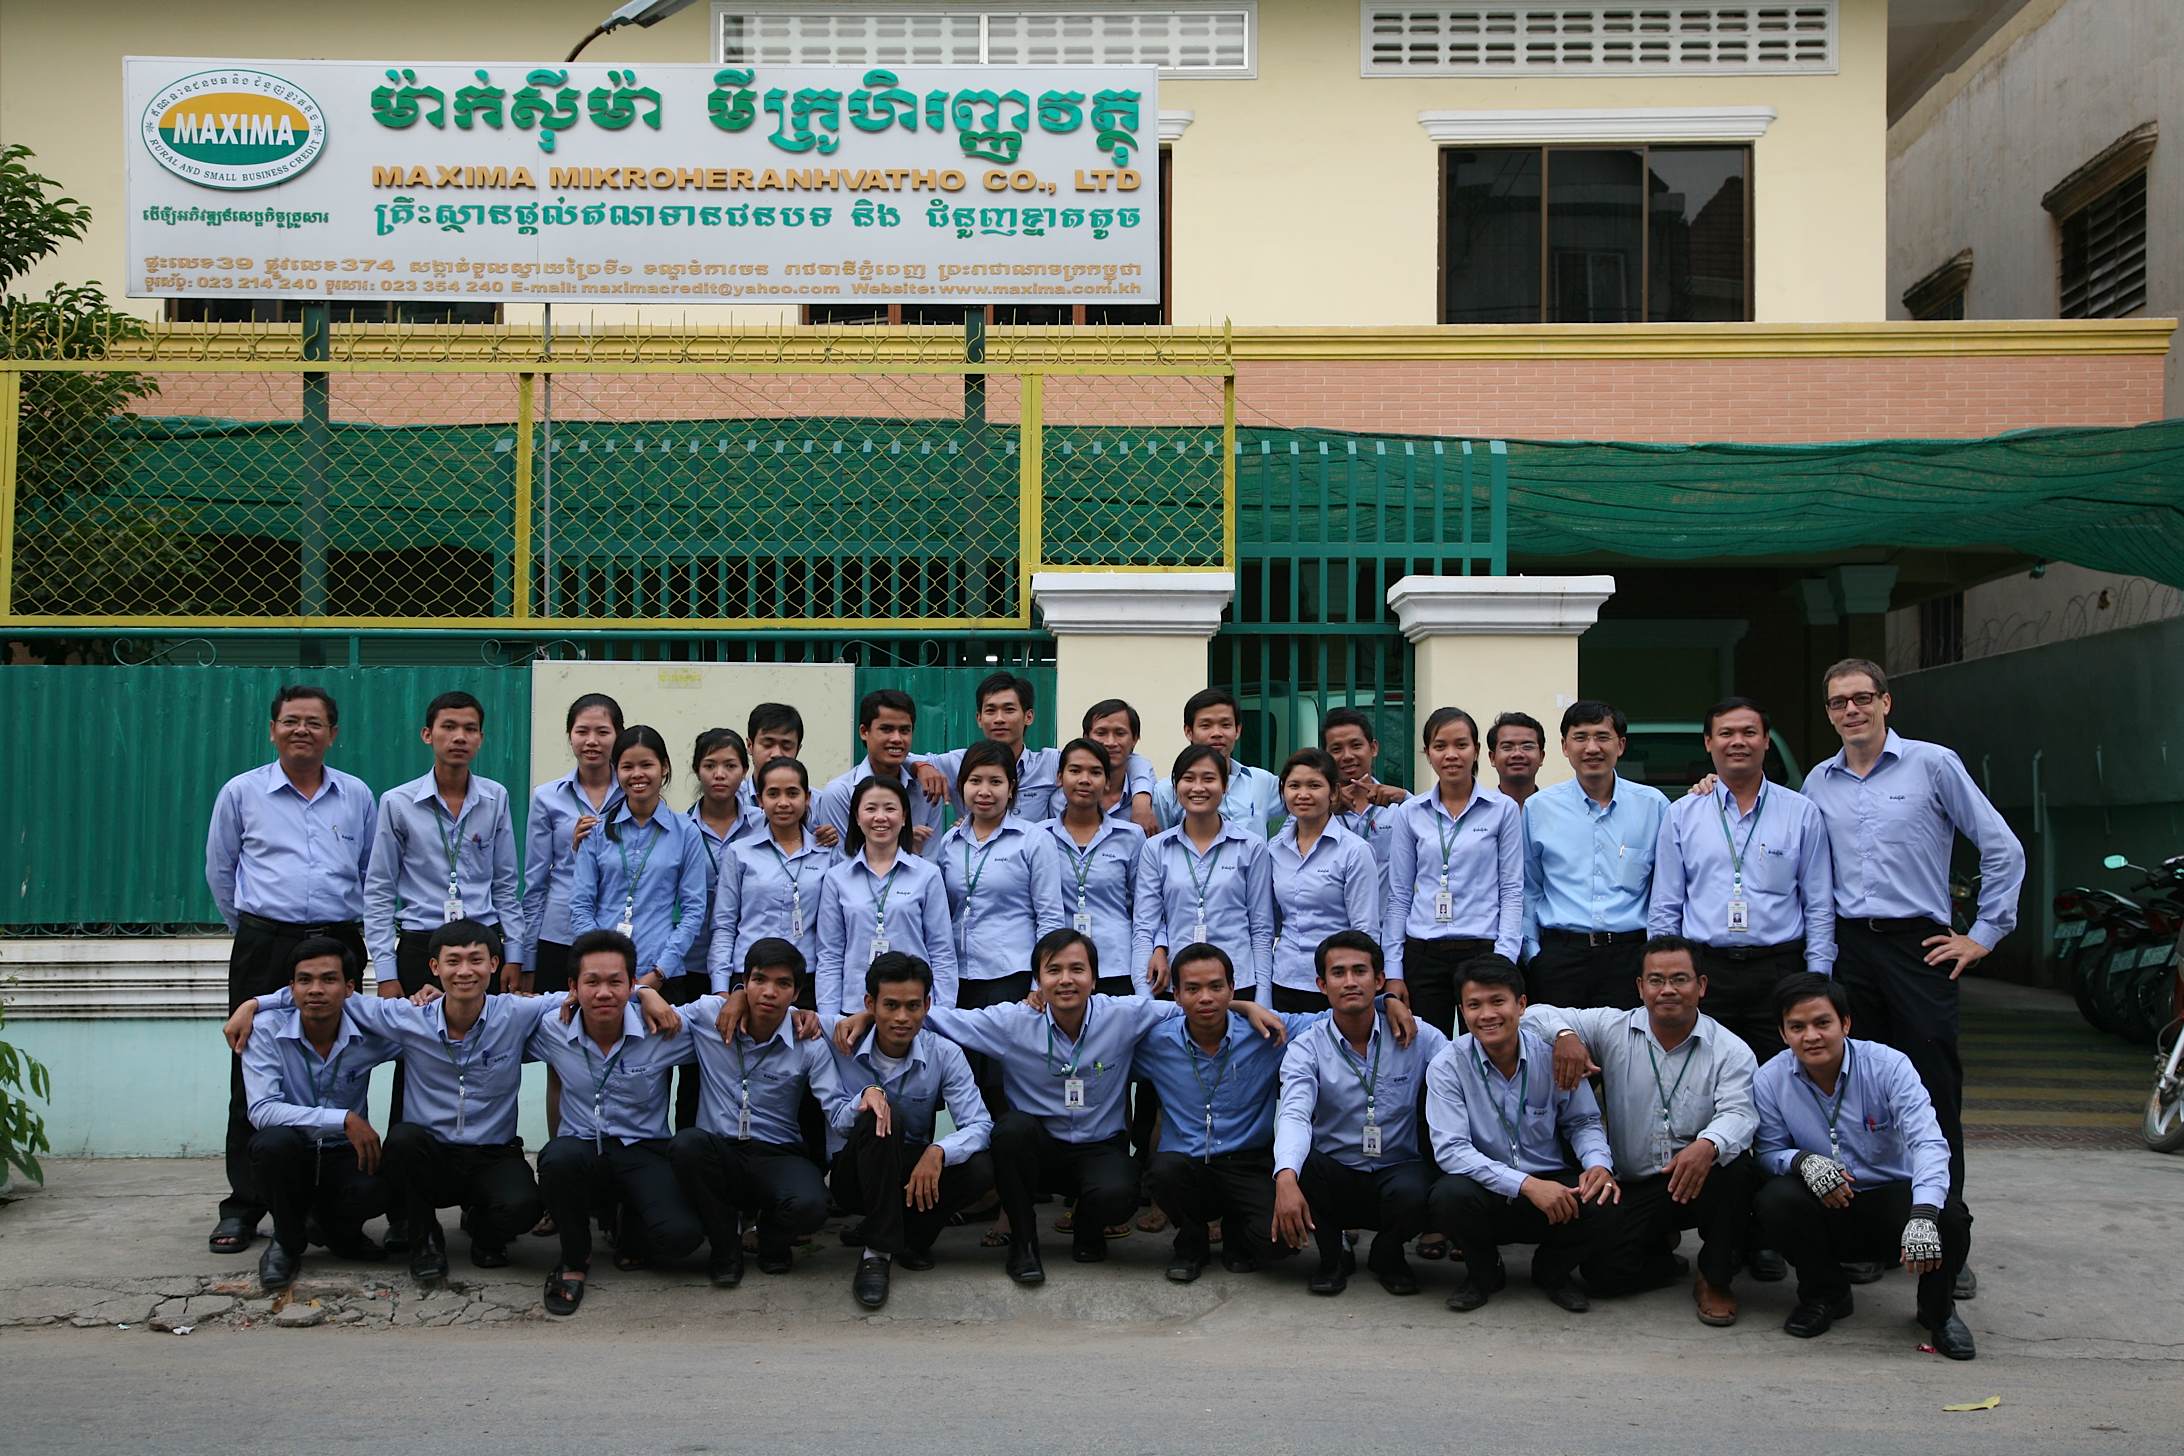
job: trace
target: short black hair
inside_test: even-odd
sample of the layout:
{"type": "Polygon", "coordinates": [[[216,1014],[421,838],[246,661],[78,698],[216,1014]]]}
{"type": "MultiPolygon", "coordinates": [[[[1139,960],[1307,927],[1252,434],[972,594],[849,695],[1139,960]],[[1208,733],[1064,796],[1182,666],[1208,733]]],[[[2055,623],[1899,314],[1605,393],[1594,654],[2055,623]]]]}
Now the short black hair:
{"type": "Polygon", "coordinates": [[[1543,751],[1546,743],[1543,725],[1531,715],[1521,711],[1511,710],[1499,714],[1488,729],[1486,736],[1486,747],[1491,754],[1498,746],[1498,736],[1505,727],[1531,730],[1543,751]]]}
{"type": "Polygon", "coordinates": [[[1073,944],[1084,946],[1091,971],[1096,980],[1099,974],[1099,954],[1097,946],[1090,937],[1070,927],[1062,927],[1047,933],[1036,942],[1032,956],[1034,974],[1056,955],[1073,944]]]}
{"type": "Polygon", "coordinates": [[[744,976],[758,969],[786,969],[792,972],[799,987],[803,984],[807,966],[803,953],[792,941],[779,937],[770,936],[760,938],[751,945],[746,953],[743,968],[744,976]]]}
{"type": "Polygon", "coordinates": [[[1087,753],[1094,757],[1104,775],[1112,776],[1117,767],[1104,745],[1087,737],[1080,737],[1070,741],[1061,748],[1057,757],[1057,765],[1065,765],[1073,753],[1087,753]]]}
{"type": "Polygon", "coordinates": [[[1628,721],[1623,711],[1601,700],[1581,699],[1572,703],[1563,713],[1560,726],[1560,735],[1565,739],[1575,727],[1591,725],[1604,722],[1609,723],[1618,738],[1628,738],[1628,721]]]}
{"type": "Polygon", "coordinates": [[[1366,932],[1353,929],[1336,931],[1322,940],[1314,951],[1315,978],[1324,978],[1330,953],[1336,950],[1357,950],[1368,953],[1374,972],[1385,975],[1385,954],[1379,942],[1366,932]]]}
{"type": "Polygon", "coordinates": [[[1225,786],[1232,778],[1231,764],[1227,756],[1212,744],[1188,743],[1177,755],[1171,770],[1171,783],[1179,782],[1185,774],[1202,762],[1211,762],[1225,786]]]}
{"type": "Polygon", "coordinates": [[[463,917],[445,923],[432,932],[428,945],[428,959],[436,959],[444,948],[483,945],[493,960],[500,961],[503,957],[503,941],[499,930],[473,918],[463,917]]]}
{"type": "Polygon", "coordinates": [[[1202,712],[1215,707],[1227,707],[1240,723],[1242,715],[1239,701],[1230,690],[1219,687],[1208,687],[1191,695],[1184,705],[1182,719],[1184,728],[1188,730],[1202,712]]]}
{"type": "Polygon", "coordinates": [[[860,701],[857,725],[860,731],[869,728],[883,711],[899,712],[908,716],[914,725],[917,717],[916,703],[909,694],[899,689],[881,688],[866,693],[860,701]]]}
{"type": "Polygon", "coordinates": [[[1763,736],[1771,733],[1771,720],[1768,714],[1757,702],[1743,696],[1731,696],[1711,705],[1706,711],[1702,719],[1702,735],[1710,735],[1716,719],[1734,711],[1748,710],[1758,715],[1761,721],[1763,736]]]}
{"type": "Polygon", "coordinates": [[[431,700],[425,712],[423,726],[428,730],[433,727],[440,713],[468,709],[477,712],[481,729],[485,722],[485,714],[483,706],[477,698],[469,692],[457,690],[442,693],[431,700]]]}
{"type": "Polygon", "coordinates": [[[1823,999],[1829,1002],[1839,1017],[1847,1022],[1851,1014],[1850,998],[1842,984],[1833,977],[1812,972],[1797,972],[1784,977],[1775,985],[1774,996],[1778,1025],[1795,1006],[1814,999],[1823,999]]]}
{"type": "Polygon", "coordinates": [[[333,956],[340,961],[344,977],[353,987],[360,984],[360,968],[353,950],[341,941],[327,936],[310,936],[296,943],[288,955],[288,979],[293,980],[297,968],[305,961],[333,956]]]}
{"type": "Polygon", "coordinates": [[[1682,952],[1689,956],[1695,973],[1700,970],[1698,943],[1681,935],[1664,933],[1651,936],[1644,944],[1641,951],[1641,970],[1645,959],[1655,954],[1682,952]]]}
{"type": "Polygon", "coordinates": [[[597,952],[614,952],[622,958],[627,975],[634,982],[636,975],[637,951],[632,939],[613,929],[601,928],[581,933],[571,942],[567,954],[568,979],[572,987],[576,984],[584,956],[597,952]]]}
{"type": "Polygon", "coordinates": [[[1006,671],[1001,671],[989,675],[978,683],[974,696],[974,708],[982,710],[987,698],[1003,693],[1014,693],[1024,711],[1030,714],[1035,708],[1035,686],[1025,677],[1006,671]]]}
{"type": "Polygon", "coordinates": [[[775,702],[762,702],[753,707],[747,717],[746,739],[754,739],[761,733],[792,733],[800,746],[805,736],[804,724],[799,711],[792,705],[775,702]]]}
{"type": "Polygon", "coordinates": [[[1422,751],[1430,751],[1433,740],[1442,729],[1452,723],[1460,721],[1465,724],[1475,746],[1480,744],[1479,732],[1476,721],[1468,711],[1452,706],[1443,706],[1433,710],[1422,727],[1420,736],[1422,751]]]}
{"type": "Polygon", "coordinates": [[[1169,967],[1172,984],[1180,985],[1181,968],[1186,965],[1204,961],[1219,963],[1228,984],[1233,987],[1235,983],[1235,970],[1231,957],[1219,947],[1206,942],[1194,942],[1185,946],[1171,957],[1169,967]]]}
{"type": "Polygon", "coordinates": [[[1458,966],[1455,974],[1456,990],[1459,1001],[1468,985],[1477,984],[1484,986],[1505,988],[1518,998],[1526,996],[1526,982],[1522,972],[1509,957],[1490,952],[1473,957],[1458,966]]]}
{"type": "Polygon", "coordinates": [[[1098,701],[1085,711],[1081,724],[1081,731],[1088,735],[1093,723],[1099,719],[1119,713],[1126,715],[1132,736],[1142,737],[1142,724],[1140,714],[1130,703],[1117,697],[1098,701]]]}
{"type": "Polygon", "coordinates": [[[1377,732],[1370,716],[1362,711],[1353,707],[1339,707],[1328,711],[1322,718],[1319,731],[1319,741],[1322,748],[1326,747],[1329,735],[1335,729],[1343,727],[1354,727],[1363,732],[1369,744],[1377,744],[1377,732]]]}
{"type": "Polygon", "coordinates": [[[959,796],[970,774],[977,768],[995,768],[1002,771],[1007,781],[1012,805],[1019,787],[1019,769],[1015,753],[1002,743],[989,739],[982,739],[963,751],[954,786],[959,796]]]}
{"type": "Polygon", "coordinates": [[[933,990],[933,974],[928,961],[909,953],[891,950],[873,958],[866,971],[865,988],[867,996],[877,997],[881,984],[914,981],[920,984],[929,999],[933,990]]]}
{"type": "Polygon", "coordinates": [[[321,702],[324,706],[329,727],[338,727],[339,718],[337,705],[332,695],[325,689],[313,685],[293,684],[280,687],[272,701],[269,717],[270,721],[278,721],[286,704],[294,700],[315,699],[321,702]]]}

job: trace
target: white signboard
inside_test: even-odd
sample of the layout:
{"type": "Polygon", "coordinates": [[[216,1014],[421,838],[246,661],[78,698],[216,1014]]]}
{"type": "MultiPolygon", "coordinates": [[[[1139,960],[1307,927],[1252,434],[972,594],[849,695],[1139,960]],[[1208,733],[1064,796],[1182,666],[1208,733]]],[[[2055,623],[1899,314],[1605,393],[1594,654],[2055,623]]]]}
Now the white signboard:
{"type": "Polygon", "coordinates": [[[1157,303],[1160,293],[1157,70],[1150,67],[739,67],[593,64],[352,62],[131,58],[126,61],[129,295],[623,303],[1157,303]]]}

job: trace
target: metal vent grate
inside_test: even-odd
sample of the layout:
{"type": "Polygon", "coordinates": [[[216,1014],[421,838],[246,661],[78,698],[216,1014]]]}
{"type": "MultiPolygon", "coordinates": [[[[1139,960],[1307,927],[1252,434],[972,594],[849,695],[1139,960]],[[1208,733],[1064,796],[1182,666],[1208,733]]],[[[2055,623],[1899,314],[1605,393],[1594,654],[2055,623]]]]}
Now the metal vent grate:
{"type": "Polygon", "coordinates": [[[841,9],[802,5],[746,5],[717,7],[720,63],[749,65],[908,65],[979,64],[1154,65],[1173,75],[1251,76],[1255,72],[1256,4],[1114,8],[1021,6],[1003,10],[912,8],[841,9]]]}
{"type": "Polygon", "coordinates": [[[2128,177],[2061,221],[2060,316],[2064,318],[2109,318],[2126,316],[2146,306],[2146,173],[2142,170],[2128,177]]]}
{"type": "Polygon", "coordinates": [[[1552,5],[1361,6],[1362,71],[1366,75],[1465,74],[1528,71],[1608,73],[1766,73],[1833,72],[1837,69],[1837,0],[1816,0],[1802,4],[1552,5]]]}

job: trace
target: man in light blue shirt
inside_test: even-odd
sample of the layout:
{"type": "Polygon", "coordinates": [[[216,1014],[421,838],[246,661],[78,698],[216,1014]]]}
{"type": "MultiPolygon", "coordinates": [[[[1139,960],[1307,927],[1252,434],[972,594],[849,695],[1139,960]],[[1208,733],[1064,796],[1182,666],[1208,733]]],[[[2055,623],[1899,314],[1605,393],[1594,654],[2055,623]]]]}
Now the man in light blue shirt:
{"type": "Polygon", "coordinates": [[[1616,767],[1627,747],[1627,721],[1621,710],[1597,700],[1580,700],[1564,711],[1560,745],[1576,776],[1538,790],[1523,812],[1526,981],[1533,1000],[1560,1006],[1635,1009],[1657,841],[1669,801],[1656,788],[1619,778],[1616,767]]]}
{"type": "MultiPolygon", "coordinates": [[[[363,889],[378,816],[369,788],[360,780],[325,764],[338,735],[338,709],[331,695],[318,687],[281,687],[272,703],[270,735],[277,759],[229,779],[217,796],[206,835],[206,880],[221,917],[233,936],[228,970],[228,1008],[285,984],[294,948],[308,938],[330,936],[349,949],[351,977],[360,976],[366,951],[362,933],[363,889]]],[[[231,1058],[226,1160],[228,1187],[209,1246],[214,1253],[239,1253],[250,1245],[267,1208],[252,1186],[248,1148],[252,1133],[240,1060],[231,1058]]]]}
{"type": "Polygon", "coordinates": [[[253,1132],[247,1145],[254,1184],[273,1218],[273,1236],[258,1264],[261,1287],[272,1292],[292,1285],[305,1255],[308,1221],[316,1219],[329,1252],[337,1257],[377,1262],[385,1251],[363,1233],[362,1223],[386,1210],[387,1190],[379,1175],[380,1137],[367,1118],[370,1070],[399,1053],[393,1042],[360,1030],[342,1015],[351,990],[350,951],[331,937],[314,937],[298,942],[291,956],[290,994],[296,1010],[272,1013],[254,1024],[242,1060],[253,1132]]]}
{"type": "Polygon", "coordinates": [[[1101,745],[1108,752],[1111,768],[1108,790],[1116,796],[1107,811],[1110,817],[1133,823],[1147,836],[1158,833],[1161,827],[1154,802],[1158,779],[1150,760],[1136,751],[1142,732],[1142,720],[1136,709],[1124,699],[1112,698],[1099,701],[1086,710],[1080,723],[1083,736],[1101,745]]]}
{"type": "Polygon", "coordinates": [[[1330,708],[1320,723],[1320,746],[1335,759],[1342,781],[1336,791],[1337,821],[1350,833],[1366,841],[1379,863],[1383,904],[1388,892],[1388,865],[1394,838],[1388,831],[1397,808],[1410,796],[1398,786],[1380,783],[1372,771],[1380,751],[1372,718],[1354,707],[1330,708]]]}
{"type": "Polygon", "coordinates": [[[1974,1339],[1954,1310],[1953,1285],[1967,1255],[1971,1215],[1949,1192],[1949,1149],[1915,1069],[1901,1053],[1877,1043],[1852,1039],[1847,990],[1826,977],[1798,976],[1785,981],[1777,995],[1784,1050],[1761,1067],[1755,1079],[1756,1149],[1760,1169],[1771,1176],[1754,1202],[1765,1241],[1781,1250],[1798,1273],[1797,1304],[1784,1326],[1793,1337],[1814,1338],[1853,1312],[1845,1261],[1901,1259],[1906,1272],[1918,1277],[1917,1316],[1938,1352],[1957,1361],[1975,1358],[1974,1339]]]}
{"type": "MultiPolygon", "coordinates": [[[[1844,981],[1861,1036],[1901,1051],[1917,1069],[1949,1146],[1951,1195],[1962,1196],[1964,1174],[1958,980],[2013,929],[2027,865],[2022,845],[1952,751],[1938,745],[1902,738],[1887,726],[1892,703],[1883,669],[1868,660],[1849,659],[1829,667],[1823,683],[1827,713],[1845,746],[1808,776],[1803,792],[1818,807],[1833,847],[1838,976],[1844,981]],[[1981,862],[1976,917],[1968,933],[1953,930],[1948,876],[1954,839],[1960,833],[1975,845],[1981,862]]],[[[1969,1270],[1956,1297],[1970,1298],[1974,1290],[1969,1270]]]]}
{"type": "MultiPolygon", "coordinates": [[[[1263,840],[1284,815],[1279,782],[1273,773],[1239,762],[1233,752],[1241,731],[1241,709],[1234,694],[1223,688],[1208,688],[1192,695],[1185,704],[1182,723],[1189,743],[1213,745],[1229,762],[1228,785],[1220,809],[1222,818],[1263,840]]],[[[1154,806],[1161,828],[1171,828],[1180,823],[1184,814],[1170,781],[1162,780],[1155,785],[1154,806]]]]}
{"type": "Polygon", "coordinates": [[[858,734],[867,751],[864,759],[820,789],[814,799],[810,823],[816,835],[823,831],[835,837],[821,836],[821,843],[832,845],[846,843],[852,797],[858,784],[875,775],[903,782],[909,796],[911,812],[903,847],[928,859],[937,858],[946,800],[926,795],[915,772],[906,772],[916,720],[916,704],[906,693],[896,689],[878,689],[866,694],[859,704],[858,734]]]}
{"type": "Polygon", "coordinates": [[[1819,812],[1808,799],[1764,777],[1770,726],[1766,713],[1749,699],[1730,697],[1707,710],[1703,737],[1718,778],[1710,792],[1690,795],[1671,806],[1657,838],[1648,921],[1651,933],[1680,935],[1702,945],[1699,969],[1710,985],[1704,1010],[1745,1040],[1759,1059],[1771,1056],[1780,1036],[1770,997],[1777,981],[1800,970],[1828,975],[1835,959],[1833,885],[1829,842],[1819,812]]]}
{"type": "MultiPolygon", "coordinates": [[[[982,679],[975,691],[976,716],[987,740],[1002,744],[1016,756],[1017,785],[1014,815],[1030,824],[1053,818],[1060,810],[1057,748],[1027,749],[1025,736],[1034,721],[1035,687],[1027,678],[1002,670],[982,679]]],[[[955,788],[965,750],[959,749],[932,755],[912,755],[918,783],[929,800],[950,802],[960,823],[969,813],[955,788]]]]}
{"type": "Polygon", "coordinates": [[[1572,1314],[1587,1311],[1590,1301],[1572,1278],[1578,1265],[1617,1242],[1619,1192],[1596,1101],[1583,1079],[1568,1089],[1557,1087],[1547,1040],[1522,1028],[1524,978],[1512,963],[1498,956],[1477,958],[1461,969],[1459,995],[1466,1031],[1434,1059],[1426,1075],[1426,1110],[1441,1178],[1433,1191],[1427,1223],[1463,1250],[1466,1279],[1448,1299],[1448,1308],[1462,1313],[1477,1309],[1506,1284],[1498,1246],[1513,1242],[1536,1244],[1530,1279],[1552,1302],[1572,1314]],[[1575,1153],[1579,1168],[1570,1168],[1564,1141],[1575,1153]]]}
{"type": "Polygon", "coordinates": [[[1340,1295],[1355,1264],[1343,1232],[1351,1227],[1376,1229],[1367,1264],[1389,1294],[1414,1295],[1419,1287],[1402,1247],[1424,1227],[1435,1170],[1425,1157],[1417,1111],[1427,1066],[1449,1043],[1437,1029],[1420,1022],[1410,1043],[1401,1045],[1392,1020],[1375,1007],[1387,986],[1383,950],[1368,936],[1345,933],[1328,938],[1317,955],[1317,986],[1331,1006],[1328,1015],[1290,1042],[1282,1063],[1274,1145],[1274,1239],[1300,1251],[1308,1238],[1316,1242],[1320,1262],[1308,1285],[1313,1294],[1340,1295]]]}

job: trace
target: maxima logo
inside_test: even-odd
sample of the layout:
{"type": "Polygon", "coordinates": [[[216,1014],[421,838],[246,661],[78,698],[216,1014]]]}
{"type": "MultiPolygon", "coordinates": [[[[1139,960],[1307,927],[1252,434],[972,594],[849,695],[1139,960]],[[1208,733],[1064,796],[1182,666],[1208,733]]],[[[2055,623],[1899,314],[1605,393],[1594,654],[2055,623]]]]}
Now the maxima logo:
{"type": "Polygon", "coordinates": [[[248,190],[272,186],[298,176],[316,160],[325,142],[325,121],[318,103],[300,88],[274,75],[256,71],[231,69],[199,73],[174,82],[152,97],[139,126],[144,145],[160,166],[193,183],[220,190],[248,190]]]}

